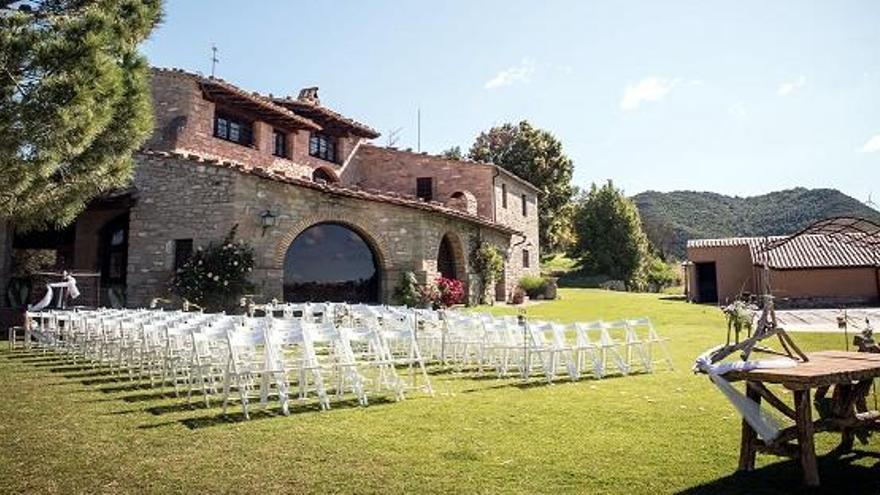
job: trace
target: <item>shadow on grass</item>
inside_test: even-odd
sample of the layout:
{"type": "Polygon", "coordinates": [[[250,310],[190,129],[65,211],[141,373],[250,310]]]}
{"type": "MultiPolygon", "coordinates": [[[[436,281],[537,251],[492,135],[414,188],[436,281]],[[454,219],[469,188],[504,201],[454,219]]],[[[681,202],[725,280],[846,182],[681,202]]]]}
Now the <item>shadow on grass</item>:
{"type": "MultiPolygon", "coordinates": [[[[138,429],[153,429],[175,424],[180,424],[192,430],[221,425],[241,423],[284,417],[276,401],[270,400],[269,407],[264,409],[257,400],[249,402],[250,419],[245,418],[240,401],[230,402],[227,414],[221,413],[160,423],[153,423],[139,426],[138,429]]],[[[302,414],[327,414],[337,410],[362,408],[355,398],[332,402],[330,411],[322,411],[316,401],[302,403],[291,397],[289,415],[294,416],[302,414]]],[[[380,397],[371,398],[367,409],[373,409],[396,403],[392,398],[380,397]]],[[[181,410],[207,409],[201,400],[197,405],[194,399],[192,408],[186,404],[169,406],[181,410]]],[[[222,409],[222,400],[218,401],[212,400],[210,409],[222,409]]],[[[179,412],[177,411],[167,410],[162,412],[179,412]]]]}
{"type": "Polygon", "coordinates": [[[795,460],[782,461],[763,467],[751,472],[736,472],[728,476],[678,492],[679,495],[754,494],[789,493],[842,494],[852,495],[880,493],[880,454],[857,450],[843,457],[824,456],[819,458],[819,470],[822,486],[811,489],[802,484],[802,474],[799,462],[795,460]],[[870,467],[854,463],[863,459],[872,459],[876,461],[870,467]]]}
{"type": "Polygon", "coordinates": [[[519,377],[513,377],[499,378],[494,375],[479,376],[469,377],[470,380],[479,381],[484,381],[493,380],[501,383],[493,386],[480,387],[462,390],[461,393],[472,393],[484,391],[511,388],[517,388],[523,390],[558,385],[586,383],[596,383],[630,377],[643,376],[649,376],[651,373],[641,372],[634,372],[627,375],[615,374],[607,375],[600,379],[592,376],[582,376],[578,381],[573,381],[563,378],[558,378],[551,383],[541,378],[534,378],[524,382],[519,377]]]}
{"type": "Polygon", "coordinates": [[[665,295],[658,298],[662,301],[666,301],[685,302],[686,300],[686,296],[682,295],[665,295]]]}

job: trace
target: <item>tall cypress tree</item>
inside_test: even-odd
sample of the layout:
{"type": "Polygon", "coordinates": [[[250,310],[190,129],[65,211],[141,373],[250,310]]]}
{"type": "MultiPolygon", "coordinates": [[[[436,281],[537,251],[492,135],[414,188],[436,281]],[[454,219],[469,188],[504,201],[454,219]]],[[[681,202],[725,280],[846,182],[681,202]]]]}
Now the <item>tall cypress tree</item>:
{"type": "Polygon", "coordinates": [[[133,152],[152,131],[152,113],[149,90],[149,66],[137,49],[161,19],[161,0],[65,0],[19,1],[0,0],[0,219],[13,220],[19,229],[28,230],[70,224],[94,196],[129,183],[131,177],[133,152]]]}

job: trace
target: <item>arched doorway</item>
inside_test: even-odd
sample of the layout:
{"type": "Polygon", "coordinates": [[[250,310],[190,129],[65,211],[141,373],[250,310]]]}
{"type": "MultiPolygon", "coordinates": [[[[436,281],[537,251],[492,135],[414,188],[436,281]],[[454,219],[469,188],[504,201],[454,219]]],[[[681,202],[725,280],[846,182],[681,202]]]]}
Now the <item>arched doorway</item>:
{"type": "Polygon", "coordinates": [[[438,249],[437,258],[437,270],[443,278],[456,279],[461,280],[460,269],[456,248],[455,240],[451,238],[449,234],[445,234],[442,238],[438,249]]]}
{"type": "Polygon", "coordinates": [[[379,302],[380,272],[376,254],[371,246],[359,233],[340,223],[320,223],[303,230],[289,246],[285,256],[283,292],[285,302],[379,302]]]}

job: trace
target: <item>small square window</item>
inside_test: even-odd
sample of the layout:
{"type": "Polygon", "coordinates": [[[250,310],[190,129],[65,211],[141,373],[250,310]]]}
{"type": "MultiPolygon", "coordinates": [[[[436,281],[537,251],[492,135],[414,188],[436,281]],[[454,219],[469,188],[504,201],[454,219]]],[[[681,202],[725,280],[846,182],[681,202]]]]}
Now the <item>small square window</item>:
{"type": "Polygon", "coordinates": [[[431,201],[433,198],[433,182],[431,177],[425,177],[421,178],[417,178],[416,183],[416,196],[421,199],[425,201],[431,201]]]}

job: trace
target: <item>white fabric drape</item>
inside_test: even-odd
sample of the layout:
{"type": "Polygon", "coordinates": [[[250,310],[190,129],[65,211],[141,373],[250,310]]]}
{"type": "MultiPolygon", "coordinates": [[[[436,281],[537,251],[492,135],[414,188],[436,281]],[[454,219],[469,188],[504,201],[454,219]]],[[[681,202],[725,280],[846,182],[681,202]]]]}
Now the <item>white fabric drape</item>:
{"type": "Polygon", "coordinates": [[[53,288],[66,288],[71,298],[76,299],[81,294],[77,287],[76,280],[73,276],[68,276],[64,281],[60,282],[47,284],[46,287],[47,291],[43,298],[34,305],[28,305],[28,311],[40,311],[46,308],[52,302],[54,293],[53,288]]]}
{"type": "Polygon", "coordinates": [[[783,358],[755,361],[731,362],[712,364],[705,355],[697,359],[696,367],[707,374],[711,380],[719,389],[766,444],[772,441],[779,435],[782,428],[776,418],[760,407],[760,405],[741,392],[722,376],[726,372],[734,370],[741,371],[747,371],[755,369],[771,369],[788,368],[796,366],[797,362],[788,358],[783,358]]]}

